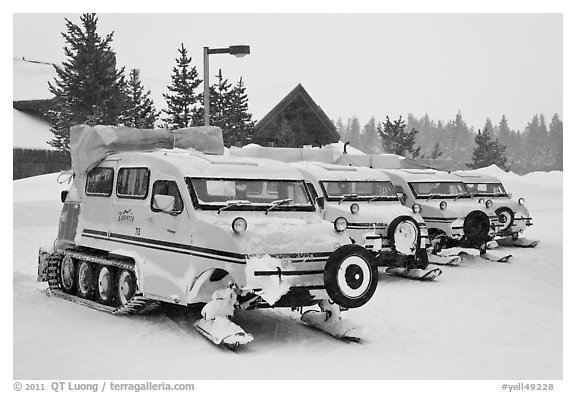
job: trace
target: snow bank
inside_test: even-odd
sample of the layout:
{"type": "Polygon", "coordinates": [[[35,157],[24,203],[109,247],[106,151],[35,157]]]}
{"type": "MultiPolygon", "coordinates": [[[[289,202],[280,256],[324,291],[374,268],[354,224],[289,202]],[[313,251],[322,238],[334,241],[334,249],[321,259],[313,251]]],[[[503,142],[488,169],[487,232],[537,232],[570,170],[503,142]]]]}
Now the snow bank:
{"type": "MultiPolygon", "coordinates": [[[[60,202],[60,197],[61,191],[69,189],[70,185],[66,182],[61,185],[58,181],[59,173],[53,173],[26,178],[13,181],[13,193],[14,203],[46,201],[56,201],[60,202]]],[[[66,179],[64,175],[61,179],[62,180],[66,179]]]]}
{"type": "Polygon", "coordinates": [[[563,187],[563,171],[538,172],[534,172],[521,176],[511,171],[506,172],[494,164],[486,167],[468,171],[471,172],[494,176],[498,178],[503,182],[505,186],[509,183],[523,184],[530,185],[535,185],[545,187],[563,187]]]}

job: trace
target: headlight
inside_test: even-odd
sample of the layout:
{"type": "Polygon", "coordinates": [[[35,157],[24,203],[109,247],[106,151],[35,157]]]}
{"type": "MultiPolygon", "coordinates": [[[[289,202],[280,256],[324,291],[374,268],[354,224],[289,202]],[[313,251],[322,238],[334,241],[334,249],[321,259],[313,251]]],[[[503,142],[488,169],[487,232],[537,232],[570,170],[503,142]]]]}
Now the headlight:
{"type": "Polygon", "coordinates": [[[485,206],[488,208],[491,208],[493,204],[492,200],[488,200],[485,202],[485,206]]]}
{"type": "Polygon", "coordinates": [[[524,198],[519,198],[518,201],[519,205],[524,205],[525,201],[524,198]]]}
{"type": "Polygon", "coordinates": [[[420,205],[416,203],[412,207],[413,212],[416,213],[421,213],[422,209],[421,210],[421,205],[420,205]]]}
{"type": "Polygon", "coordinates": [[[447,202],[445,201],[440,202],[440,206],[439,204],[441,210],[445,210],[447,207],[447,202]]]}
{"type": "Polygon", "coordinates": [[[232,228],[235,233],[240,234],[246,231],[247,227],[247,222],[244,218],[240,217],[238,217],[233,220],[232,224],[232,228]]]}
{"type": "Polygon", "coordinates": [[[483,198],[479,198],[478,203],[482,204],[485,203],[485,199],[483,198]]]}
{"type": "Polygon", "coordinates": [[[355,203],[354,202],[351,206],[350,204],[350,209],[351,213],[356,214],[354,213],[358,213],[359,209],[359,205],[355,203]]]}
{"type": "Polygon", "coordinates": [[[348,225],[348,221],[343,217],[338,217],[334,222],[334,227],[337,232],[342,232],[346,230],[348,225]]]}

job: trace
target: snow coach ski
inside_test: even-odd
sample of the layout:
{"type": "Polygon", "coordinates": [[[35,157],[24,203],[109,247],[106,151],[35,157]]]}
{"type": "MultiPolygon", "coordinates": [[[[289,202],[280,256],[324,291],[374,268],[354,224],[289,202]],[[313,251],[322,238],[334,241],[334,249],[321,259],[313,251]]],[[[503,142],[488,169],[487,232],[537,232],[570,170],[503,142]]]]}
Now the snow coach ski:
{"type": "MultiPolygon", "coordinates": [[[[164,304],[184,306],[203,304],[202,318],[195,323],[195,329],[215,344],[234,349],[253,340],[251,335],[233,322],[234,310],[277,307],[297,309],[320,307],[319,313],[327,313],[363,306],[373,297],[378,281],[378,270],[372,255],[319,217],[301,174],[291,166],[277,161],[223,156],[221,129],[214,127],[198,127],[176,130],[142,130],[120,127],[82,125],[71,128],[72,183],[69,191],[62,194],[63,205],[57,238],[50,250],[40,249],[38,263],[38,280],[48,282],[49,291],[56,296],[84,306],[118,315],[152,312],[164,304]],[[327,302],[333,306],[329,309],[323,304],[327,302]]],[[[323,330],[329,333],[350,324],[339,317],[323,330]]]]}

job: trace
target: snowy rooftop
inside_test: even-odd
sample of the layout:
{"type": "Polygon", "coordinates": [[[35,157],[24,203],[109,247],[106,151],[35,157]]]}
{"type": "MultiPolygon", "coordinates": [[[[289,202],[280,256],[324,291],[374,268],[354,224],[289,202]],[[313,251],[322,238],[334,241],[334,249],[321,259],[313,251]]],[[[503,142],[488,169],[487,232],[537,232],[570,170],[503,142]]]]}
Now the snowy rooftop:
{"type": "Polygon", "coordinates": [[[390,181],[389,177],[382,172],[377,170],[365,167],[356,167],[322,163],[316,162],[300,162],[291,164],[296,167],[305,171],[320,181],[327,180],[370,181],[378,180],[379,181],[390,181]]]}

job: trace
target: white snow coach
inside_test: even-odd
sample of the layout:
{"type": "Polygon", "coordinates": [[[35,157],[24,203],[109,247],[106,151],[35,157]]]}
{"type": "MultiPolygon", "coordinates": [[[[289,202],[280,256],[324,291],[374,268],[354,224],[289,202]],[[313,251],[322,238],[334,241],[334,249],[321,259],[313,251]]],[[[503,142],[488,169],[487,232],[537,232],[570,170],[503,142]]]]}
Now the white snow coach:
{"type": "Polygon", "coordinates": [[[462,179],[469,193],[480,203],[484,203],[487,198],[491,199],[495,210],[502,226],[496,235],[496,239],[500,245],[523,247],[535,247],[539,242],[519,237],[527,228],[533,225],[532,219],[526,206],[524,198],[512,199],[512,194],[506,192],[501,180],[494,176],[484,174],[473,171],[457,171],[453,173],[462,179]]]}
{"type": "Polygon", "coordinates": [[[346,229],[348,234],[356,244],[362,245],[374,254],[378,265],[387,267],[386,273],[419,280],[432,280],[442,272],[438,268],[427,270],[428,264],[427,250],[428,230],[420,213],[421,209],[419,204],[413,204],[410,208],[401,204],[389,177],[380,171],[368,168],[347,166],[316,162],[298,162],[291,164],[299,169],[306,180],[311,194],[316,201],[322,218],[334,224],[335,228],[346,229]]]}
{"type": "Polygon", "coordinates": [[[223,148],[211,148],[211,138],[215,137],[221,145],[221,130],[215,127],[197,127],[179,130],[139,130],[122,127],[76,126],[71,129],[71,152],[74,175],[70,191],[62,195],[64,204],[60,220],[58,235],[52,250],[41,250],[39,258],[39,281],[48,281],[51,292],[60,297],[97,309],[117,314],[129,314],[149,311],[164,303],[183,305],[206,303],[196,328],[213,342],[231,347],[250,342],[253,337],[229,320],[235,310],[268,307],[299,308],[320,305],[320,311],[309,310],[300,317],[304,322],[339,338],[356,339],[355,326],[340,318],[341,309],[360,307],[370,300],[377,286],[378,274],[372,255],[365,248],[352,244],[346,234],[320,218],[299,171],[287,164],[270,160],[204,154],[191,148],[208,152],[221,152],[223,148]]]}
{"type": "MultiPolygon", "coordinates": [[[[421,205],[423,219],[427,224],[434,255],[445,249],[457,248],[461,251],[467,248],[477,249],[484,257],[488,241],[492,241],[496,233],[500,230],[501,224],[494,209],[492,200],[488,199],[481,204],[477,203],[468,192],[461,178],[449,173],[430,169],[380,169],[390,177],[402,202],[409,206],[417,203],[421,205]]],[[[499,261],[509,260],[510,256],[506,256],[499,261]]]]}

